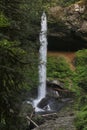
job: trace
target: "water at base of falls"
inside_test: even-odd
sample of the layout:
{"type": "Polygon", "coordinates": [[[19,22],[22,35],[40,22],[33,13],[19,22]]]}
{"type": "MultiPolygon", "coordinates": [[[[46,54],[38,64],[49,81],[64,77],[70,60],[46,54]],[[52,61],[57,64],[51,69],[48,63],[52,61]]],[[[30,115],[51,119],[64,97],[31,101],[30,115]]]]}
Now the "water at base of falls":
{"type": "Polygon", "coordinates": [[[33,101],[33,104],[32,104],[35,110],[35,112],[43,112],[48,111],[52,111],[49,104],[46,105],[42,108],[41,108],[37,106],[38,104],[38,102],[39,104],[41,100],[39,99],[37,99],[33,101]]]}
{"type": "Polygon", "coordinates": [[[36,99],[32,102],[34,103],[32,104],[35,110],[35,112],[39,112],[39,111],[43,112],[44,110],[38,107],[37,108],[38,103],[42,100],[38,99],[36,99]]]}

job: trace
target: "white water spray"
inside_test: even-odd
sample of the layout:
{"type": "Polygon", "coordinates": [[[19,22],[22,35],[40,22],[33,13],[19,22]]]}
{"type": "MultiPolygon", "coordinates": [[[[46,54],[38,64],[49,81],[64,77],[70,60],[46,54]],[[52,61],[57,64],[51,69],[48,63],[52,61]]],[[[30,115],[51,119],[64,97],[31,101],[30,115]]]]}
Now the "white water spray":
{"type": "Polygon", "coordinates": [[[44,98],[45,98],[46,94],[46,69],[47,55],[47,36],[46,38],[47,34],[47,20],[45,12],[43,12],[41,19],[41,30],[39,38],[40,42],[39,57],[39,82],[38,93],[38,97],[35,101],[34,99],[33,106],[35,107],[35,111],[39,111],[40,110],[37,106],[40,101],[44,98]]]}

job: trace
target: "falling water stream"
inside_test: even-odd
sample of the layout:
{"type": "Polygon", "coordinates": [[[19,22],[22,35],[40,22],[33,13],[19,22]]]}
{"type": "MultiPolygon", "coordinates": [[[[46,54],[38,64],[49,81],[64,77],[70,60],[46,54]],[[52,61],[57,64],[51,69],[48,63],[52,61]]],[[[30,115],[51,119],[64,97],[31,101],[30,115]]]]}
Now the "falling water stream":
{"type": "Polygon", "coordinates": [[[38,91],[38,95],[37,100],[36,98],[33,102],[33,105],[35,109],[35,111],[44,111],[42,110],[41,109],[37,107],[38,103],[44,98],[45,98],[46,94],[46,69],[47,55],[47,36],[46,38],[47,34],[47,20],[45,12],[43,12],[41,19],[41,31],[39,37],[40,42],[39,57],[39,68],[38,66],[39,70],[39,82],[38,91]]]}
{"type": "Polygon", "coordinates": [[[27,103],[32,104],[33,108],[35,108],[35,112],[38,113],[43,113],[48,112],[48,113],[57,111],[61,109],[66,103],[70,101],[70,98],[62,98],[59,100],[57,100],[58,96],[59,98],[58,91],[56,95],[56,91],[48,89],[47,88],[47,93],[46,90],[46,71],[47,55],[47,20],[45,12],[44,11],[41,17],[41,29],[39,37],[40,44],[39,55],[39,63],[38,67],[39,77],[38,94],[37,98],[30,101],[27,101],[27,103]],[[49,94],[50,92],[50,96],[49,94]],[[53,94],[53,96],[51,95],[53,94]],[[52,94],[51,93],[52,91],[52,94]]]}

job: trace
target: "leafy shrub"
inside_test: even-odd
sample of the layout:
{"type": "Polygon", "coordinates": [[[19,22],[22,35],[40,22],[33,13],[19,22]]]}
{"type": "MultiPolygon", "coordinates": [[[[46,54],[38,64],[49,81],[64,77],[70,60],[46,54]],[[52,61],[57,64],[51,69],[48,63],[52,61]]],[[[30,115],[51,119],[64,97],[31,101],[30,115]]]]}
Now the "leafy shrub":
{"type": "Polygon", "coordinates": [[[79,103],[78,107],[80,111],[82,110],[87,111],[87,96],[85,94],[83,95],[79,98],[78,104],[79,103]]]}
{"type": "Polygon", "coordinates": [[[83,107],[82,111],[79,111],[75,120],[75,124],[77,129],[80,130],[87,130],[87,105],[84,107],[83,107]]]}
{"type": "Polygon", "coordinates": [[[0,27],[6,27],[10,25],[10,23],[8,19],[7,20],[7,16],[6,18],[5,16],[1,11],[0,14],[0,27]]]}
{"type": "Polygon", "coordinates": [[[79,50],[76,54],[75,60],[76,72],[76,77],[75,77],[77,81],[76,81],[78,85],[78,86],[82,88],[82,90],[86,90],[85,91],[81,91],[81,96],[80,94],[81,98],[80,96],[78,104],[79,111],[75,120],[75,124],[77,129],[80,130],[87,130],[87,96],[85,94],[87,91],[87,49],[83,49],[85,50],[79,50]]]}
{"type": "Polygon", "coordinates": [[[87,49],[83,49],[85,50],[79,50],[76,54],[75,61],[76,71],[77,75],[76,76],[78,77],[76,77],[79,88],[80,87],[87,91],[87,49]]]}
{"type": "Polygon", "coordinates": [[[87,65],[87,49],[82,49],[84,50],[80,50],[76,52],[75,63],[75,65],[76,67],[81,66],[87,65]]]}
{"type": "Polygon", "coordinates": [[[72,75],[72,71],[70,69],[69,65],[66,61],[64,57],[48,57],[47,68],[47,75],[48,77],[57,78],[63,78],[70,77],[72,75]]]}
{"type": "Polygon", "coordinates": [[[19,47],[19,43],[16,41],[12,42],[5,39],[4,38],[1,42],[0,40],[0,116],[2,123],[3,126],[6,122],[6,118],[10,113],[10,108],[14,107],[15,108],[13,104],[16,99],[17,95],[19,91],[22,87],[22,85],[24,81],[23,68],[24,70],[23,58],[25,54],[25,51],[19,47]],[[12,98],[12,102],[11,100],[12,98]],[[3,122],[4,120],[4,124],[3,122]]]}

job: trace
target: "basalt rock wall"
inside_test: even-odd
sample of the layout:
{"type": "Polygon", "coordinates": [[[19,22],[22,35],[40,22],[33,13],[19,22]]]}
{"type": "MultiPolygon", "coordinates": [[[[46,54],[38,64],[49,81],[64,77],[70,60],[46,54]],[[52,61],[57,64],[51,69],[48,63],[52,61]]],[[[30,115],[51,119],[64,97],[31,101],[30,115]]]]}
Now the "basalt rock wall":
{"type": "Polygon", "coordinates": [[[77,3],[71,5],[67,7],[62,7],[58,6],[52,7],[48,10],[48,49],[51,50],[60,50],[71,51],[75,51],[80,49],[87,48],[87,1],[82,0],[78,2],[75,2],[77,3]]]}

